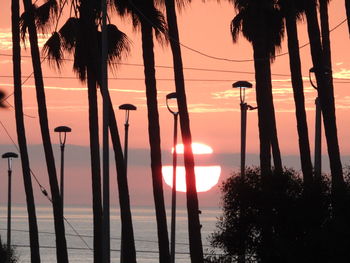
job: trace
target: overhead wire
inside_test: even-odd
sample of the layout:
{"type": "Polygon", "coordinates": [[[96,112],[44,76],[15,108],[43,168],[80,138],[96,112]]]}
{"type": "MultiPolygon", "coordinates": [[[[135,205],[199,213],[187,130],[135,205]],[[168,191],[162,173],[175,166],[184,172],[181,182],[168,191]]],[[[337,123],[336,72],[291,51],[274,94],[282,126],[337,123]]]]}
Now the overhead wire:
{"type": "MultiPolygon", "coordinates": [[[[42,193],[51,203],[53,202],[47,191],[43,185],[42,185],[37,177],[34,173],[30,167],[30,172],[34,179],[38,185],[42,193]]],[[[73,226],[64,215],[63,218],[65,221],[76,234],[89,249],[92,250],[88,244],[73,226]]],[[[9,138],[18,152],[20,152],[19,148],[17,144],[14,140],[5,126],[1,120],[0,119],[0,124],[3,128],[6,134],[9,138]]]]}

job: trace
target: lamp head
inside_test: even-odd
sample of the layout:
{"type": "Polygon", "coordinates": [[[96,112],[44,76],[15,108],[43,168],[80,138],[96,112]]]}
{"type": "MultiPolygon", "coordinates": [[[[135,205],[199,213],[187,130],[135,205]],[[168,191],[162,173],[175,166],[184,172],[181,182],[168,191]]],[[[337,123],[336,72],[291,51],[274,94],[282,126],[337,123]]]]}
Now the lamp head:
{"type": "Polygon", "coordinates": [[[179,114],[178,113],[178,110],[177,112],[172,110],[170,106],[169,105],[168,101],[174,99],[176,99],[177,101],[178,96],[177,98],[177,93],[175,92],[171,93],[170,93],[166,95],[166,105],[169,111],[170,112],[175,115],[179,114]]]}
{"type": "Polygon", "coordinates": [[[68,133],[66,132],[71,132],[72,129],[70,127],[66,126],[59,126],[55,128],[54,131],[55,132],[64,132],[68,133]]]}
{"type": "Polygon", "coordinates": [[[250,82],[246,81],[237,81],[232,84],[232,88],[239,88],[240,92],[240,98],[241,104],[245,103],[245,89],[249,89],[252,88],[252,84],[250,82]]]}
{"type": "Polygon", "coordinates": [[[232,89],[233,88],[245,89],[252,88],[252,84],[250,82],[246,81],[236,81],[238,82],[234,82],[232,85],[232,89]]]}
{"type": "Polygon", "coordinates": [[[18,154],[13,152],[7,152],[3,154],[2,157],[2,158],[6,159],[4,158],[18,158],[18,154]]]}
{"type": "Polygon", "coordinates": [[[137,107],[131,104],[123,104],[119,106],[119,109],[124,110],[130,110],[128,111],[133,110],[137,110],[137,107]]]}

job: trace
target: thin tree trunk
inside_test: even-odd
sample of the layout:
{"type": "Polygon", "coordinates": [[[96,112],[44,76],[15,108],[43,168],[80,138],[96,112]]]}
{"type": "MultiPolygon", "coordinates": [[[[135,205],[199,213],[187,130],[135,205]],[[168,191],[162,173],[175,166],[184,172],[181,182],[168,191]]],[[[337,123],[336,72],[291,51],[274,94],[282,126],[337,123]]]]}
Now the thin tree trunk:
{"type": "Polygon", "coordinates": [[[142,41],[144,68],[146,91],[148,114],[148,123],[149,139],[151,154],[151,166],[152,172],[153,192],[155,205],[157,224],[158,241],[159,251],[159,262],[164,263],[170,262],[169,243],[164,199],[162,177],[161,143],[160,138],[159,116],[158,111],[157,93],[156,84],[155,71],[154,50],[152,26],[147,22],[141,22],[142,41]]]}
{"type": "Polygon", "coordinates": [[[118,130],[117,124],[110,96],[108,91],[102,96],[106,96],[110,106],[109,111],[109,129],[111,136],[113,147],[115,159],[117,174],[118,189],[121,218],[122,232],[122,251],[121,251],[124,262],[131,263],[136,263],[136,252],[134,238],[134,234],[132,222],[132,218],[130,206],[130,200],[129,193],[128,182],[126,174],[126,169],[119,135],[118,130]]]}
{"type": "Polygon", "coordinates": [[[185,91],[185,87],[181,51],[179,41],[179,35],[178,31],[176,13],[174,0],[165,0],[168,26],[169,30],[170,42],[173,56],[174,72],[178,106],[180,118],[180,125],[183,143],[184,143],[184,158],[186,173],[186,183],[187,191],[186,190],[187,203],[189,236],[191,263],[203,263],[203,251],[200,228],[198,202],[198,198],[196,188],[196,181],[194,169],[194,159],[192,149],[191,147],[192,141],[188,111],[185,91]]]}
{"type": "Polygon", "coordinates": [[[102,256],[102,208],[101,185],[101,178],[100,155],[99,135],[98,116],[98,111],[96,79],[95,73],[89,66],[87,70],[88,84],[88,90],[89,112],[89,128],[90,150],[92,185],[93,211],[93,226],[94,238],[93,242],[94,250],[94,263],[101,262],[102,256]]]}
{"type": "Polygon", "coordinates": [[[299,139],[299,150],[303,175],[303,179],[305,186],[309,187],[312,183],[313,179],[313,174],[311,156],[310,146],[308,134],[308,129],[306,113],[305,108],[305,101],[303,87],[303,83],[300,58],[298,37],[297,33],[296,16],[295,6],[293,1],[286,2],[290,3],[286,7],[287,11],[286,18],[286,26],[288,38],[288,45],[289,57],[293,91],[296,113],[298,137],[299,139]]]}
{"type": "Polygon", "coordinates": [[[349,34],[350,36],[350,0],[345,0],[346,13],[347,19],[348,28],[349,34]]]}
{"type": "Polygon", "coordinates": [[[23,112],[21,74],[21,52],[20,41],[19,18],[19,0],[12,0],[12,31],[13,53],[13,63],[14,85],[14,93],[15,111],[16,121],[17,135],[22,165],[22,170],[27,206],[29,229],[31,260],[32,263],[39,263],[40,261],[39,241],[38,230],[34,198],[31,177],[29,160],[26,139],[25,127],[24,123],[23,112]]]}
{"type": "Polygon", "coordinates": [[[38,106],[38,110],[41,132],[43,143],[50,185],[53,208],[55,233],[56,235],[56,254],[58,263],[64,263],[68,262],[68,257],[64,223],[63,219],[61,198],[59,192],[56,170],[49,130],[45,95],[43,79],[38,42],[33,13],[33,8],[31,0],[23,0],[25,10],[28,14],[28,27],[30,44],[34,74],[36,89],[36,93],[38,106]]]}
{"type": "Polygon", "coordinates": [[[325,131],[332,178],[333,206],[335,210],[335,215],[342,215],[342,210],[341,201],[342,192],[344,191],[344,181],[340,156],[336,122],[333,85],[329,85],[329,80],[326,73],[326,60],[324,56],[321,42],[317,16],[316,5],[315,1],[309,1],[306,7],[306,14],[308,31],[313,64],[314,66],[318,90],[318,96],[319,96],[325,131]]]}

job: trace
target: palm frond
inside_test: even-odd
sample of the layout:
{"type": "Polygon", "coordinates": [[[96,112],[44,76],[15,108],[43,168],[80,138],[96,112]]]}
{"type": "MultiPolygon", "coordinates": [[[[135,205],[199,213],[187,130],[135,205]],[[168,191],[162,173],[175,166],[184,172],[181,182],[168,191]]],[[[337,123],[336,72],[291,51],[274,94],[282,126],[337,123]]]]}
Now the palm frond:
{"type": "Polygon", "coordinates": [[[118,29],[115,25],[111,24],[107,25],[108,48],[108,61],[110,65],[115,67],[115,63],[113,62],[117,62],[119,61],[123,58],[127,56],[130,51],[130,42],[126,35],[118,29]]]}
{"type": "Polygon", "coordinates": [[[46,33],[47,29],[55,19],[57,17],[58,11],[58,4],[56,0],[47,0],[44,4],[36,8],[34,14],[35,18],[36,26],[38,30],[44,33],[46,33]]]}
{"type": "Polygon", "coordinates": [[[237,42],[240,31],[241,32],[243,20],[243,16],[242,13],[238,13],[233,19],[231,22],[230,27],[230,28],[232,39],[234,43],[237,42]]]}
{"type": "Polygon", "coordinates": [[[63,60],[63,54],[62,47],[61,38],[58,32],[54,32],[44,45],[43,50],[44,54],[48,57],[49,64],[53,65],[52,64],[56,66],[59,71],[63,60]]]}
{"type": "Polygon", "coordinates": [[[34,16],[32,15],[34,14],[37,7],[33,4],[31,7],[31,9],[27,11],[22,13],[20,17],[20,32],[22,41],[25,43],[25,40],[27,31],[29,24],[31,18],[32,20],[34,16]]]}
{"type": "Polygon", "coordinates": [[[81,41],[77,41],[76,43],[74,55],[74,59],[73,68],[74,72],[78,74],[78,76],[81,81],[85,81],[87,76],[87,69],[88,59],[86,56],[86,43],[81,43],[81,41]]]}
{"type": "Polygon", "coordinates": [[[70,17],[66,22],[61,28],[59,32],[61,36],[63,48],[69,52],[73,52],[75,46],[80,33],[79,30],[79,23],[80,23],[78,18],[70,17]]]}

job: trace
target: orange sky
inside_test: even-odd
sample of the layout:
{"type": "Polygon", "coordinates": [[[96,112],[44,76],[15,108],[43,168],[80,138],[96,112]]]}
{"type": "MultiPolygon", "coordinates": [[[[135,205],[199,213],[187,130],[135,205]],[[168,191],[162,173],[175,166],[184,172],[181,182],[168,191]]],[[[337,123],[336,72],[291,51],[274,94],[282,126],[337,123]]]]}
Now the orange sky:
{"type": "MultiPolygon", "coordinates": [[[[185,70],[186,88],[190,114],[193,140],[209,144],[214,150],[214,154],[232,154],[232,163],[213,157],[216,163],[224,166],[223,176],[227,177],[230,171],[239,165],[238,156],[233,154],[239,152],[240,122],[238,91],[231,89],[232,82],[239,80],[247,80],[254,83],[253,62],[237,62],[220,60],[207,57],[182,47],[183,60],[185,68],[225,70],[230,72],[212,72],[200,70],[185,70]]],[[[237,44],[232,44],[229,28],[229,24],[235,13],[232,5],[222,0],[220,4],[215,1],[195,1],[178,15],[181,43],[186,46],[214,57],[236,60],[252,59],[252,47],[241,35],[237,44]]],[[[60,79],[56,77],[74,77],[71,63],[67,62],[60,73],[50,68],[45,61],[43,66],[45,81],[50,126],[51,130],[58,125],[68,125],[74,130],[68,137],[68,145],[88,146],[87,94],[84,84],[74,79],[60,79]]],[[[142,67],[133,65],[121,65],[117,72],[110,73],[111,78],[109,85],[115,107],[124,103],[132,103],[138,107],[137,112],[131,112],[129,144],[130,149],[148,149],[147,119],[146,104],[142,67]]],[[[277,58],[272,67],[272,74],[286,74],[287,76],[273,75],[273,88],[281,152],[285,156],[298,154],[298,145],[292,93],[289,74],[289,65],[288,54],[277,58]]],[[[13,91],[12,79],[7,76],[12,76],[11,57],[2,56],[11,53],[10,16],[10,1],[1,1],[0,34],[0,88],[9,93],[13,91]]],[[[163,150],[170,151],[172,140],[172,117],[165,107],[165,94],[174,91],[173,73],[171,69],[157,68],[159,98],[162,144],[163,150]]],[[[348,85],[347,80],[334,80],[337,114],[338,132],[342,155],[350,155],[349,120],[350,97],[346,91],[348,85]]],[[[349,39],[347,25],[345,23],[331,33],[333,66],[334,77],[350,79],[350,66],[349,39]]],[[[81,186],[80,175],[89,176],[89,157],[87,152],[84,159],[79,160],[78,164],[67,164],[66,176],[74,178],[67,189],[68,200],[74,203],[88,202],[90,187],[89,182],[81,186]]],[[[28,143],[32,145],[41,143],[38,123],[34,84],[33,79],[29,79],[24,86],[24,99],[25,113],[30,116],[26,118],[28,143]]],[[[132,165],[138,160],[130,154],[130,183],[137,194],[131,194],[133,203],[140,204],[138,196],[148,196],[147,200],[152,200],[151,193],[150,169],[146,170],[140,165],[132,165]],[[143,192],[137,181],[141,176],[145,178],[148,190],[143,192]]],[[[301,51],[309,127],[310,140],[313,141],[314,125],[314,100],[316,93],[310,85],[308,79],[308,69],[312,66],[309,53],[309,46],[305,46],[301,51]]],[[[123,62],[142,65],[140,33],[131,31],[128,19],[121,21],[114,19],[120,29],[126,33],[133,42],[131,55],[123,62]]],[[[248,112],[247,153],[258,153],[257,112],[248,112]]],[[[330,28],[334,27],[345,19],[344,1],[332,0],[330,6],[330,28]]],[[[169,48],[156,45],[156,65],[171,66],[172,62],[169,48]]],[[[14,110],[2,110],[0,119],[11,134],[15,135],[14,110]]],[[[34,156],[33,164],[44,185],[47,185],[46,171],[40,164],[42,156],[34,156]]],[[[1,151],[15,151],[1,126],[0,147],[1,151]]],[[[214,205],[217,200],[210,202],[213,196],[217,197],[218,189],[200,196],[200,203],[214,205]]],[[[299,27],[299,40],[301,45],[308,42],[304,20],[299,27]]],[[[22,58],[23,76],[28,76],[32,71],[30,58],[22,58]]],[[[125,115],[116,110],[121,134],[125,115]]],[[[255,93],[253,89],[247,96],[248,103],[255,106],[255,93]]],[[[1,202],[5,200],[5,192],[1,182],[1,202]]],[[[67,156],[74,156],[67,145],[67,156]]],[[[23,200],[23,196],[18,192],[17,201],[23,200]]],[[[288,51],[284,42],[281,53],[288,51]]],[[[57,137],[53,133],[52,142],[57,143],[57,137]]],[[[23,51],[22,55],[29,55],[29,51],[23,51]]],[[[164,164],[172,161],[165,158],[164,164]]],[[[112,166],[111,171],[113,177],[115,170],[112,166]]],[[[13,104],[12,96],[8,101],[13,104]]],[[[5,169],[3,161],[1,166],[5,169]]]]}

